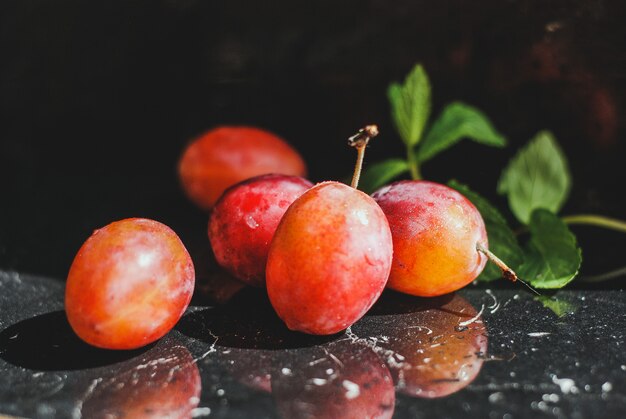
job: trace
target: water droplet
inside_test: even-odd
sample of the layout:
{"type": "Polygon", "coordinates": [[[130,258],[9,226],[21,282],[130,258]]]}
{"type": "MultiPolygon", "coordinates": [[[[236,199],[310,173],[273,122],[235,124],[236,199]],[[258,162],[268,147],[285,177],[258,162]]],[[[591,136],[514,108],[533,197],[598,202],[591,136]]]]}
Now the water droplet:
{"type": "Polygon", "coordinates": [[[368,217],[366,212],[362,210],[356,210],[354,213],[359,222],[363,225],[368,225],[369,223],[368,217]]]}
{"type": "Polygon", "coordinates": [[[353,382],[348,380],[344,380],[342,383],[343,386],[346,390],[345,397],[348,399],[353,399],[359,396],[360,394],[360,389],[359,385],[353,382]]]}
{"type": "Polygon", "coordinates": [[[246,215],[245,221],[246,223],[250,228],[255,229],[259,227],[259,225],[254,218],[250,215],[248,215],[247,217],[246,215]]]}
{"type": "Polygon", "coordinates": [[[490,394],[488,398],[490,403],[496,403],[502,401],[504,398],[504,394],[501,392],[496,392],[491,394],[490,394]]]}

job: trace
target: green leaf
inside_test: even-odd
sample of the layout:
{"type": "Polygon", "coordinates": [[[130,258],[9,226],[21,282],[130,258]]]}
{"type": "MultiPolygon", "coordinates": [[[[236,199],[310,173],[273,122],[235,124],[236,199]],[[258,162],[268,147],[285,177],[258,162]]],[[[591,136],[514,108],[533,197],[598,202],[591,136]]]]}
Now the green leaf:
{"type": "Polygon", "coordinates": [[[567,301],[561,298],[545,296],[544,295],[534,297],[534,301],[539,301],[544,307],[551,310],[555,314],[559,317],[563,317],[568,314],[572,314],[576,312],[577,308],[577,305],[569,301],[567,301]]]}
{"type": "Polygon", "coordinates": [[[441,114],[435,121],[423,140],[417,153],[417,159],[420,163],[430,159],[442,151],[450,147],[464,138],[468,138],[478,143],[495,147],[504,147],[506,144],[506,138],[497,131],[493,126],[490,121],[482,112],[475,108],[460,102],[455,102],[450,104],[443,110],[441,114]]]}
{"type": "Polygon", "coordinates": [[[391,107],[392,118],[401,138],[407,146],[411,147],[417,144],[420,140],[425,126],[430,115],[431,105],[431,86],[427,75],[423,67],[417,64],[405,79],[404,84],[392,83],[389,87],[387,92],[391,107]]]}
{"type": "Polygon", "coordinates": [[[402,159],[390,159],[373,164],[365,169],[361,177],[359,184],[359,189],[369,194],[373,192],[382,186],[404,173],[409,171],[408,163],[402,159]]]}
{"type": "MultiPolygon", "coordinates": [[[[523,262],[523,252],[514,234],[499,211],[484,198],[465,185],[460,183],[455,180],[450,180],[448,185],[462,194],[474,204],[481,214],[486,227],[489,243],[489,249],[514,270],[518,270],[523,262]]],[[[488,262],[480,276],[476,279],[484,281],[490,281],[502,278],[502,273],[500,269],[492,263],[488,262]]]]}
{"type": "Polygon", "coordinates": [[[525,260],[518,273],[521,278],[537,288],[561,288],[571,281],[577,274],[582,261],[581,250],[577,245],[575,237],[564,222],[554,214],[544,209],[537,209],[532,214],[529,226],[531,236],[525,255],[525,260]]]}
{"type": "Polygon", "coordinates": [[[526,147],[520,150],[504,170],[500,178],[498,186],[498,193],[507,195],[510,208],[519,221],[525,224],[529,222],[532,212],[536,209],[543,208],[555,213],[559,211],[567,198],[571,185],[571,177],[569,172],[566,158],[558,146],[552,133],[545,131],[541,131],[533,138],[526,147]]]}

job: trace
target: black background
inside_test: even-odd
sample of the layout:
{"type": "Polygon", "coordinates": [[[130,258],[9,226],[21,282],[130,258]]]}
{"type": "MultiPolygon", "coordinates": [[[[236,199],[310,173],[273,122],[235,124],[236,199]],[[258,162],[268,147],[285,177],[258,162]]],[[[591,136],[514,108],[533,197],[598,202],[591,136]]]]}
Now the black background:
{"type": "MultiPolygon", "coordinates": [[[[511,143],[504,151],[464,142],[424,165],[424,177],[443,182],[453,177],[467,183],[505,209],[506,202],[494,193],[498,175],[510,157],[540,129],[552,129],[569,159],[575,185],[563,213],[595,212],[626,219],[624,192],[626,77],[626,12],[621,1],[412,1],[408,0],[332,1],[136,1],[1,0],[0,5],[0,268],[64,278],[78,248],[94,229],[123,218],[138,216],[156,219],[176,229],[198,262],[206,247],[206,215],[186,200],[178,184],[175,165],[186,142],[206,129],[222,124],[254,124],[274,131],[294,145],[308,162],[311,180],[341,179],[351,171],[355,153],[345,145],[345,139],[366,123],[378,123],[382,133],[370,146],[367,162],[404,153],[392,126],[385,91],[389,82],[402,79],[415,63],[423,62],[433,85],[433,116],[448,102],[458,99],[482,108],[511,143]]],[[[593,274],[621,267],[626,243],[621,235],[578,226],[575,230],[585,253],[584,272],[593,274]]]]}

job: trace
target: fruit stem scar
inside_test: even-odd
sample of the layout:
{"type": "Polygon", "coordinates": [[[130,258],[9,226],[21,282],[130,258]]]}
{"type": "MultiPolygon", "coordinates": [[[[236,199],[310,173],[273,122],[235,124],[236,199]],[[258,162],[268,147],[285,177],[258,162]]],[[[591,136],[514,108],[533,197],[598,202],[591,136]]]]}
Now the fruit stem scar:
{"type": "Polygon", "coordinates": [[[351,187],[356,189],[359,181],[366,147],[370,140],[378,135],[379,131],[377,125],[368,125],[361,129],[353,136],[349,137],[348,142],[349,145],[357,149],[357,161],[355,167],[351,184],[351,187]]]}

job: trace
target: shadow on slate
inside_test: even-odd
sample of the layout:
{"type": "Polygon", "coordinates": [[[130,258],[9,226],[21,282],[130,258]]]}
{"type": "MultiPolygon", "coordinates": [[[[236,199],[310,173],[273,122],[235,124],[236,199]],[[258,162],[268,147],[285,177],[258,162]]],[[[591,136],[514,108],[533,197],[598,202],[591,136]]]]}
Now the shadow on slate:
{"type": "Polygon", "coordinates": [[[124,361],[144,352],[154,345],[149,345],[141,349],[125,351],[100,349],[89,345],[78,338],[71,328],[63,311],[55,311],[27,319],[12,325],[0,332],[0,358],[11,364],[28,369],[48,371],[77,370],[104,366],[124,361]]]}
{"type": "Polygon", "coordinates": [[[264,290],[247,287],[238,293],[224,305],[193,312],[185,315],[179,322],[175,329],[192,338],[212,344],[217,336],[217,346],[250,349],[292,349],[310,347],[332,341],[343,335],[342,333],[326,336],[316,336],[289,330],[284,323],[275,313],[264,290]]]}
{"type": "Polygon", "coordinates": [[[453,299],[455,294],[452,293],[436,297],[418,297],[394,291],[389,289],[385,289],[381,296],[366,315],[388,315],[407,314],[436,309],[446,311],[445,305],[453,299]]]}

